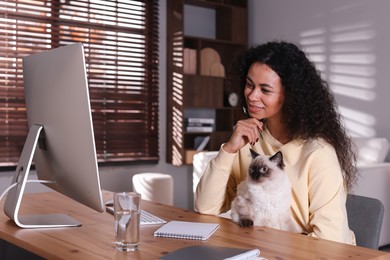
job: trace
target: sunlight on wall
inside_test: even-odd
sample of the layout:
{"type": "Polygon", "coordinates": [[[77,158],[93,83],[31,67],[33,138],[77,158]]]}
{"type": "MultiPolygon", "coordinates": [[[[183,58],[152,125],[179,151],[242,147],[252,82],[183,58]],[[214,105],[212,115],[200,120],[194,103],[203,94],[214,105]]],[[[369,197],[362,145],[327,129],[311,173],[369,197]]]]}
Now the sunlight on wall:
{"type": "Polygon", "coordinates": [[[363,112],[347,108],[339,105],[339,110],[342,115],[343,116],[346,127],[349,132],[351,136],[358,137],[371,137],[375,136],[375,132],[374,127],[376,123],[376,120],[374,116],[363,112]]]}
{"type": "Polygon", "coordinates": [[[376,73],[375,67],[376,57],[374,50],[373,40],[376,34],[373,28],[373,22],[368,22],[349,23],[321,28],[315,28],[302,32],[300,36],[301,40],[300,42],[311,60],[316,64],[317,68],[321,73],[324,79],[328,81],[331,89],[336,96],[357,100],[362,102],[362,110],[357,110],[346,107],[339,106],[339,110],[343,117],[345,125],[351,136],[358,137],[371,137],[375,136],[375,117],[364,112],[364,107],[370,102],[374,102],[376,98],[375,88],[377,84],[374,77],[376,73]]]}

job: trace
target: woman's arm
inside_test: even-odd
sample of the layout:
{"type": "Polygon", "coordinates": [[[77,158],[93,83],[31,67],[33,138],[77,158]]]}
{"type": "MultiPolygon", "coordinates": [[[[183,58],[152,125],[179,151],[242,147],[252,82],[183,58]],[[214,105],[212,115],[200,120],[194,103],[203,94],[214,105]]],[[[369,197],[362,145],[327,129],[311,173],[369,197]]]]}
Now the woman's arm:
{"type": "Polygon", "coordinates": [[[309,201],[309,213],[310,225],[314,231],[308,235],[340,242],[352,244],[356,244],[353,233],[349,228],[345,203],[346,203],[346,190],[343,179],[341,169],[339,165],[335,151],[329,147],[324,147],[321,152],[317,154],[312,162],[313,167],[313,171],[310,171],[308,183],[309,201]]]}
{"type": "Polygon", "coordinates": [[[226,143],[222,145],[217,156],[208,165],[197,187],[195,202],[195,209],[201,213],[206,214],[219,214],[229,209],[231,201],[235,195],[237,183],[233,174],[233,165],[239,151],[243,147],[249,143],[254,144],[259,137],[260,133],[263,129],[263,122],[260,121],[254,118],[247,119],[238,121],[230,138],[226,143]]]}

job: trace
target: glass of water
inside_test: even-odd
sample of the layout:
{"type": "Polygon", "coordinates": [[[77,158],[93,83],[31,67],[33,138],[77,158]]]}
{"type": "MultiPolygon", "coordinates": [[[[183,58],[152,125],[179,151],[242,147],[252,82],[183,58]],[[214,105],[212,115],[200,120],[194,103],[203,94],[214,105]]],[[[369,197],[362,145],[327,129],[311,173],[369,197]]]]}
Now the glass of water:
{"type": "Polygon", "coordinates": [[[119,192],[114,194],[114,204],[115,226],[115,239],[116,249],[120,251],[137,251],[140,241],[140,222],[141,206],[140,208],[141,200],[141,194],[134,192],[119,192]]]}

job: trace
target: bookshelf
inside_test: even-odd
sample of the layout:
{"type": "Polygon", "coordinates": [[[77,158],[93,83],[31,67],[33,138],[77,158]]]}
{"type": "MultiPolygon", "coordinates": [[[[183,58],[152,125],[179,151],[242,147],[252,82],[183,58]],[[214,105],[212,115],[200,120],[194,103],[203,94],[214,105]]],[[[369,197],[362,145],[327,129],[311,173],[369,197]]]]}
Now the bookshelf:
{"type": "Polygon", "coordinates": [[[231,134],[235,122],[242,116],[241,108],[235,104],[234,96],[229,97],[232,92],[237,92],[233,87],[237,85],[231,77],[230,71],[233,63],[241,53],[247,49],[247,1],[235,0],[167,0],[167,162],[178,166],[192,163],[192,157],[202,140],[204,141],[201,147],[205,150],[218,150],[221,144],[227,141],[231,134]],[[195,125],[202,128],[193,128],[194,124],[189,124],[189,117],[192,121],[198,118],[213,119],[213,124],[200,123],[195,125]],[[208,143],[204,146],[205,139],[208,143]]]}

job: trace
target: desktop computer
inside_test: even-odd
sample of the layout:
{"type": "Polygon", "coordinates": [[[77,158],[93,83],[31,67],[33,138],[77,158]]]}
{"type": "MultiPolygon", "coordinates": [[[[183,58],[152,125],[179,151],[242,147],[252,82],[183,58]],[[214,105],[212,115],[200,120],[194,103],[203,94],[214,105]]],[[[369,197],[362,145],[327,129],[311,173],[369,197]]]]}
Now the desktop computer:
{"type": "Polygon", "coordinates": [[[7,195],[4,207],[5,214],[21,228],[42,228],[80,226],[79,222],[66,215],[54,214],[19,215],[23,195],[32,163],[34,164],[39,179],[52,189],[65,195],[99,212],[104,212],[96,153],[84,53],[83,46],[80,42],[28,56],[23,58],[23,75],[27,116],[29,128],[29,132],[12,181],[13,187],[7,195]]]}

